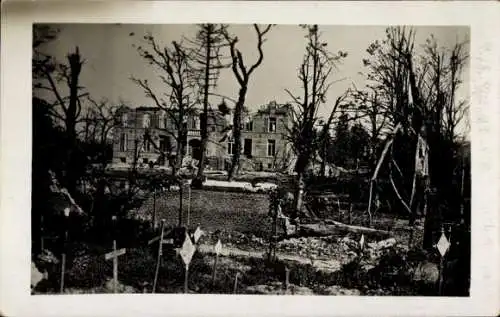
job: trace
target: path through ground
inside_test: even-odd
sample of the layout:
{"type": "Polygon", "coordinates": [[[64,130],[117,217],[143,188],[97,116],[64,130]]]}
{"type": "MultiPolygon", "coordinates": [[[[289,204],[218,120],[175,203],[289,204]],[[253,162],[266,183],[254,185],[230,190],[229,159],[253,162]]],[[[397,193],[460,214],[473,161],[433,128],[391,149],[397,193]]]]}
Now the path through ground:
{"type": "MultiPolygon", "coordinates": [[[[327,272],[334,272],[340,270],[342,265],[340,261],[334,259],[328,258],[312,259],[308,259],[304,257],[283,253],[280,252],[275,255],[281,260],[295,262],[303,265],[308,264],[312,265],[316,269],[327,272]]],[[[224,247],[221,251],[220,256],[227,257],[235,256],[257,258],[262,258],[266,256],[266,251],[252,251],[242,250],[231,246],[229,247],[224,247]]],[[[198,246],[198,251],[202,253],[215,254],[214,247],[211,245],[202,244],[198,246]]]]}

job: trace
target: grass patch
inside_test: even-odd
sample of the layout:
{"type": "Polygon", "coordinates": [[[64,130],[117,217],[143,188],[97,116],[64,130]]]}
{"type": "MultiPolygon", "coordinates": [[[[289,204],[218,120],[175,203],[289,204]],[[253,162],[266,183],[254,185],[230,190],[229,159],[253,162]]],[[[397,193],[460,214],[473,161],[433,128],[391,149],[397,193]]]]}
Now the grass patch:
{"type": "MultiPolygon", "coordinates": [[[[269,209],[269,203],[268,196],[264,194],[242,193],[200,190],[192,190],[191,195],[190,218],[190,224],[195,225],[200,224],[204,230],[214,231],[218,230],[223,231],[249,233],[255,234],[256,236],[267,237],[270,227],[270,222],[267,216],[269,209]]],[[[156,201],[157,215],[158,219],[165,218],[168,225],[176,225],[178,221],[179,207],[180,205],[178,192],[168,192],[157,196],[156,201]]],[[[141,208],[141,212],[151,216],[153,210],[153,198],[149,198],[141,208]]],[[[183,195],[183,219],[185,220],[187,216],[188,202],[188,195],[186,191],[183,195]]]]}

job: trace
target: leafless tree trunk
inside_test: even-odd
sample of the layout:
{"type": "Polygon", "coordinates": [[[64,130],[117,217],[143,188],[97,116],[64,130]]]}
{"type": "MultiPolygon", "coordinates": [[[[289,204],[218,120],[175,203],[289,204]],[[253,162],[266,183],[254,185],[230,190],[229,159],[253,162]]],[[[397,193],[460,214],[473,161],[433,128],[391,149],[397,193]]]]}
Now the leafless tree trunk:
{"type": "MultiPolygon", "coordinates": [[[[306,52],[303,61],[299,69],[298,77],[301,83],[303,91],[302,98],[286,90],[291,97],[297,109],[295,109],[291,128],[288,129],[288,140],[292,145],[293,149],[297,156],[297,160],[295,169],[298,175],[298,186],[295,197],[295,211],[297,214],[301,211],[304,189],[304,174],[309,163],[312,157],[317,151],[320,146],[315,128],[318,121],[317,113],[320,106],[326,102],[326,95],[328,90],[332,83],[329,80],[336,63],[348,55],[344,52],[340,52],[336,55],[330,53],[326,48],[326,43],[321,41],[319,30],[317,25],[303,27],[308,30],[306,52]]],[[[342,100],[342,97],[336,100],[333,111],[328,120],[330,124],[334,115],[342,100]]],[[[329,131],[327,126],[324,131],[329,131]]]]}
{"type": "Polygon", "coordinates": [[[77,125],[80,121],[81,108],[81,103],[80,98],[88,94],[78,94],[82,87],[79,86],[79,78],[84,62],[80,54],[78,46],[74,52],[67,55],[67,64],[59,64],[55,62],[49,57],[42,62],[37,64],[37,72],[42,76],[35,81],[34,89],[50,91],[53,95],[55,100],[52,107],[49,111],[52,116],[63,124],[68,142],[67,162],[66,173],[66,187],[70,193],[74,193],[77,181],[76,168],[74,165],[74,154],[77,144],[77,125]],[[64,82],[69,90],[69,96],[65,97],[61,91],[61,87],[60,82],[64,82]]]}
{"type": "Polygon", "coordinates": [[[238,38],[229,34],[229,33],[226,29],[224,36],[229,44],[232,61],[231,67],[234,75],[235,76],[240,87],[237,100],[235,106],[233,116],[233,133],[234,145],[232,161],[228,174],[228,180],[231,180],[235,171],[238,172],[239,166],[239,162],[242,148],[241,141],[241,136],[242,114],[245,105],[246,95],[248,90],[248,86],[251,74],[260,66],[263,61],[264,55],[262,47],[265,40],[264,36],[270,31],[272,25],[268,25],[262,29],[256,24],[253,25],[257,36],[258,59],[252,66],[248,67],[245,65],[241,51],[236,48],[236,44],[238,43],[238,38]]]}
{"type": "Polygon", "coordinates": [[[196,71],[199,73],[200,79],[201,92],[203,96],[203,111],[200,122],[200,127],[201,145],[200,149],[201,153],[197,175],[193,182],[193,186],[201,187],[202,185],[206,154],[206,150],[209,137],[208,125],[209,111],[209,97],[211,90],[216,86],[220,69],[227,67],[229,65],[224,65],[222,61],[223,56],[219,51],[226,46],[224,34],[225,26],[213,24],[201,24],[195,39],[191,43],[194,47],[191,54],[196,66],[196,71]]]}
{"type": "Polygon", "coordinates": [[[168,90],[165,94],[168,98],[168,100],[163,99],[152,90],[147,80],[142,80],[132,77],[132,80],[143,89],[147,97],[151,98],[159,109],[164,110],[166,115],[170,118],[175,127],[165,127],[165,131],[174,138],[176,145],[176,154],[174,168],[172,172],[174,176],[180,170],[185,152],[185,145],[187,141],[187,120],[189,116],[194,114],[194,108],[198,101],[196,94],[196,83],[191,60],[188,50],[184,48],[181,44],[174,41],[171,47],[160,48],[158,44],[150,33],[144,37],[150,49],[145,49],[140,46],[137,48],[140,55],[150,64],[154,66],[166,75],[160,75],[161,80],[165,83],[168,90]]]}

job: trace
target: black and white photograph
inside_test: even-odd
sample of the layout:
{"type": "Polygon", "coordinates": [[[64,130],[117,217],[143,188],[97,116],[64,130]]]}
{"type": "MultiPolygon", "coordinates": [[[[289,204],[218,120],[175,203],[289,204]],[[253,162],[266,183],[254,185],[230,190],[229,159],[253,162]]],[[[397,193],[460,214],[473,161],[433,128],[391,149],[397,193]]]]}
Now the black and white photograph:
{"type": "Polygon", "coordinates": [[[0,151],[0,316],[14,316],[370,316],[495,316],[499,313],[500,180],[500,108],[498,104],[500,53],[495,6],[464,1],[365,1],[187,1],[67,2],[20,1],[2,6],[0,151]]]}
{"type": "Polygon", "coordinates": [[[198,293],[221,294],[469,296],[470,253],[469,27],[199,24],[180,25],[82,24],[33,24],[32,288],[33,294],[136,293],[198,293]]]}

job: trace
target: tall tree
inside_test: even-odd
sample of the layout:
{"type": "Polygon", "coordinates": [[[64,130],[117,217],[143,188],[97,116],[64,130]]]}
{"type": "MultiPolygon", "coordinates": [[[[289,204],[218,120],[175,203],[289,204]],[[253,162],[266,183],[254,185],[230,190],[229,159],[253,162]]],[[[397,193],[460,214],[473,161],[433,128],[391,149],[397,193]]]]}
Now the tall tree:
{"type": "Polygon", "coordinates": [[[364,90],[355,90],[352,94],[356,109],[360,114],[361,120],[360,122],[365,126],[367,126],[366,130],[369,135],[368,164],[371,171],[373,173],[377,162],[378,156],[380,153],[379,148],[381,143],[381,139],[387,129],[387,117],[388,111],[386,110],[386,106],[380,99],[379,92],[374,88],[369,86],[364,90]]]}
{"type": "Polygon", "coordinates": [[[448,57],[445,49],[438,49],[436,41],[431,37],[426,43],[424,53],[419,55],[414,51],[414,30],[401,27],[392,27],[387,29],[385,39],[381,42],[376,41],[367,50],[371,57],[363,61],[369,69],[368,79],[373,83],[379,93],[379,102],[385,103],[391,127],[401,126],[401,133],[393,137],[394,141],[390,146],[389,177],[398,198],[410,215],[410,222],[412,222],[420,206],[425,206],[426,179],[430,180],[430,187],[437,189],[438,196],[431,205],[432,213],[426,215],[426,224],[424,230],[424,247],[432,247],[432,231],[436,222],[429,219],[441,216],[436,214],[437,206],[445,201],[452,176],[444,160],[449,157],[452,140],[446,140],[443,125],[443,114],[448,108],[455,112],[465,103],[455,103],[451,96],[454,95],[453,81],[449,77],[460,78],[459,72],[450,77],[451,61],[460,60],[460,70],[466,60],[466,55],[462,53],[460,58],[448,57]],[[417,163],[422,159],[428,162],[429,169],[422,169],[422,165],[417,163]],[[429,152],[417,150],[417,143],[420,149],[427,147],[429,152]],[[422,176],[422,182],[417,181],[417,174],[422,176]],[[400,176],[394,179],[394,174],[400,176]]]}
{"type": "MultiPolygon", "coordinates": [[[[181,168],[184,156],[188,130],[187,125],[188,116],[193,116],[195,112],[195,107],[198,103],[196,79],[190,53],[182,44],[175,41],[169,46],[162,48],[151,34],[146,34],[144,38],[148,46],[147,50],[141,46],[137,47],[138,52],[148,63],[152,65],[163,74],[159,76],[167,88],[163,94],[167,99],[164,98],[154,92],[147,80],[143,80],[132,77],[131,80],[144,90],[146,96],[152,99],[156,107],[164,112],[173,126],[165,126],[163,130],[169,134],[175,141],[176,145],[176,150],[175,161],[172,167],[172,174],[176,175],[181,168]]],[[[145,138],[151,142],[154,143],[147,129],[145,138]]]]}
{"type": "Polygon", "coordinates": [[[112,104],[106,99],[102,99],[97,101],[89,97],[88,100],[90,104],[85,115],[85,127],[83,132],[84,134],[83,140],[87,143],[94,144],[98,150],[97,157],[98,155],[98,161],[104,169],[108,161],[107,158],[107,150],[110,140],[111,134],[114,128],[120,124],[118,116],[118,112],[122,105],[116,105],[112,104]]]}
{"type": "Polygon", "coordinates": [[[319,134],[318,139],[319,144],[318,153],[321,158],[320,175],[324,176],[326,172],[326,165],[329,160],[328,156],[330,142],[332,140],[330,132],[331,129],[334,124],[341,124],[343,119],[348,120],[348,118],[344,118],[340,117],[337,123],[335,120],[339,113],[346,108],[346,104],[343,103],[346,98],[348,94],[346,93],[338,97],[334,104],[329,116],[326,121],[320,120],[320,130],[319,134]]]}
{"type": "MultiPolygon", "coordinates": [[[[326,102],[326,95],[332,83],[330,78],[337,63],[348,54],[341,51],[337,54],[333,54],[326,49],[327,43],[323,41],[317,25],[311,26],[303,26],[307,31],[307,39],[306,50],[298,75],[303,91],[302,96],[298,96],[287,90],[286,90],[294,102],[295,108],[291,126],[288,130],[288,136],[297,157],[295,169],[298,175],[298,185],[295,197],[295,212],[300,212],[302,204],[304,185],[304,173],[313,155],[315,155],[318,148],[316,125],[318,121],[317,113],[320,106],[326,102]]],[[[342,99],[338,99],[334,108],[335,112],[342,99]]]]}
{"type": "Polygon", "coordinates": [[[220,50],[227,45],[224,35],[225,25],[209,24],[199,24],[198,31],[194,40],[189,42],[193,45],[191,57],[195,63],[194,67],[198,73],[200,90],[203,97],[203,112],[200,119],[201,153],[197,175],[192,186],[201,187],[202,183],[205,164],[206,150],[209,137],[208,125],[209,113],[209,97],[212,89],[216,87],[217,81],[219,77],[220,70],[228,66],[223,63],[223,56],[220,50]]]}
{"type": "Polygon", "coordinates": [[[36,73],[42,75],[35,80],[34,89],[49,91],[55,101],[51,105],[49,109],[51,115],[63,124],[67,140],[68,149],[66,159],[67,165],[66,170],[65,185],[70,193],[74,193],[78,176],[76,174],[75,157],[75,153],[77,145],[77,125],[81,120],[81,115],[82,109],[81,98],[89,94],[79,92],[84,89],[79,84],[79,79],[84,61],[79,51],[77,46],[74,52],[67,54],[67,64],[58,63],[50,56],[37,65],[36,73]],[[69,95],[65,96],[63,88],[65,84],[69,95]]]}
{"type": "Polygon", "coordinates": [[[248,89],[250,79],[253,72],[262,64],[264,57],[263,48],[263,44],[265,41],[265,36],[271,29],[272,25],[268,25],[263,28],[255,23],[253,26],[257,36],[258,59],[254,64],[249,67],[245,64],[242,53],[236,46],[239,40],[236,36],[230,34],[226,28],[224,31],[224,35],[229,45],[232,62],[231,64],[231,68],[236,79],[240,87],[237,100],[233,112],[233,123],[232,127],[233,131],[232,136],[234,140],[234,145],[232,161],[228,174],[228,180],[231,180],[235,171],[237,172],[239,168],[239,164],[242,147],[241,140],[242,113],[245,105],[246,96],[248,89]]]}

